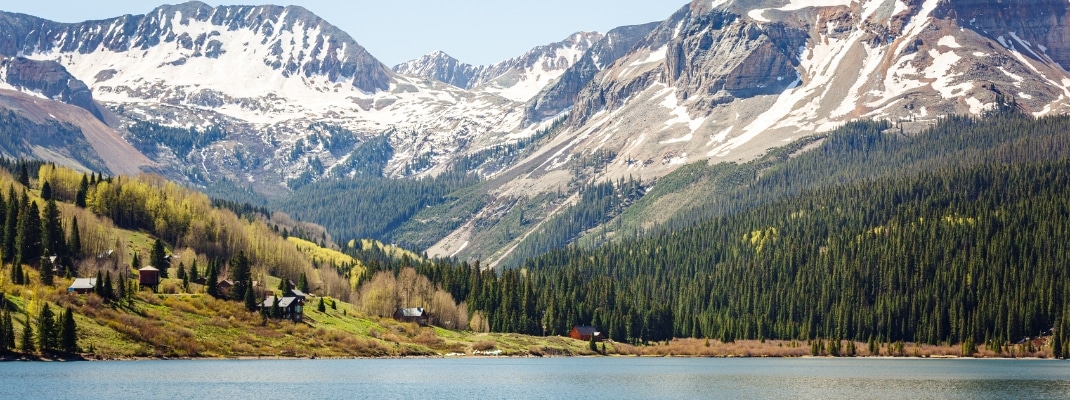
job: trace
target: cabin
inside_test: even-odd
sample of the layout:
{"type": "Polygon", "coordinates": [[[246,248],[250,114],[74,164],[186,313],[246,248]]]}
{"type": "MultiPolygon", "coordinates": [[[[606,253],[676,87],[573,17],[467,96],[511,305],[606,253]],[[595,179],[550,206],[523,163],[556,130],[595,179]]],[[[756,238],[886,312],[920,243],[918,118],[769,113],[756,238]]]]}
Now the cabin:
{"type": "MultiPolygon", "coordinates": [[[[283,297],[278,300],[278,305],[280,312],[279,318],[290,320],[294,322],[301,322],[303,319],[303,307],[301,303],[299,303],[295,297],[283,297]]],[[[276,300],[276,296],[267,296],[261,305],[261,309],[269,310],[273,307],[276,300]]]]}
{"type": "Polygon", "coordinates": [[[235,286],[235,282],[230,279],[226,279],[221,281],[217,284],[217,292],[220,297],[227,298],[231,298],[231,292],[235,286]]]}
{"type": "Polygon", "coordinates": [[[151,266],[147,266],[138,270],[139,274],[139,284],[143,287],[149,287],[155,292],[157,289],[160,282],[160,270],[151,266]]]}
{"type": "Polygon", "coordinates": [[[72,284],[67,289],[69,294],[86,294],[93,293],[97,282],[96,278],[76,278],[72,284]]]}
{"type": "Polygon", "coordinates": [[[604,339],[602,333],[595,328],[591,326],[581,326],[577,325],[572,328],[568,336],[574,339],[586,341],[590,341],[593,337],[595,341],[601,341],[604,339]]]}
{"type": "Polygon", "coordinates": [[[429,313],[425,311],[425,309],[421,307],[415,308],[398,308],[393,316],[394,319],[403,322],[413,322],[419,324],[417,325],[425,326],[429,324],[429,313]]]}

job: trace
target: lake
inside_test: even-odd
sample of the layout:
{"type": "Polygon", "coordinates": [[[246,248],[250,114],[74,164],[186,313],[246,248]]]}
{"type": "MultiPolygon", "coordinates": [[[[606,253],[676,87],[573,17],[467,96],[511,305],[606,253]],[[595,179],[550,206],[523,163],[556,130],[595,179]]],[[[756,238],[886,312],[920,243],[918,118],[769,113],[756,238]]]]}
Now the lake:
{"type": "Polygon", "coordinates": [[[1070,362],[1049,360],[899,359],[754,358],[746,359],[694,358],[480,358],[313,360],[193,360],[74,362],[0,362],[0,399],[173,399],[184,398],[238,399],[479,398],[583,399],[587,398],[634,399],[750,398],[893,399],[939,398],[943,399],[1070,398],[1070,362]]]}

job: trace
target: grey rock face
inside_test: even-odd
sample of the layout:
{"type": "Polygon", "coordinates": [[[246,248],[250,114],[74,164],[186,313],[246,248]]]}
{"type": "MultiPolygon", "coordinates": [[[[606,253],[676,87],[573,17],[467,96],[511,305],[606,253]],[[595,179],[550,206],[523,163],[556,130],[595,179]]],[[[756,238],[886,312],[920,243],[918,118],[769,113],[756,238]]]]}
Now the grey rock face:
{"type": "Polygon", "coordinates": [[[590,48],[579,61],[566,70],[556,83],[546,88],[528,104],[525,114],[526,122],[537,122],[557,115],[567,110],[573,106],[581,90],[600,72],[630,52],[639,41],[643,39],[661,23],[655,22],[650,24],[619,27],[610,31],[590,48]]]}
{"type": "Polygon", "coordinates": [[[72,76],[63,66],[53,61],[40,61],[21,58],[6,58],[0,57],[0,70],[6,71],[6,82],[13,86],[40,93],[47,97],[86,109],[99,119],[103,119],[101,113],[93,99],[92,93],[86,84],[72,76]]]}

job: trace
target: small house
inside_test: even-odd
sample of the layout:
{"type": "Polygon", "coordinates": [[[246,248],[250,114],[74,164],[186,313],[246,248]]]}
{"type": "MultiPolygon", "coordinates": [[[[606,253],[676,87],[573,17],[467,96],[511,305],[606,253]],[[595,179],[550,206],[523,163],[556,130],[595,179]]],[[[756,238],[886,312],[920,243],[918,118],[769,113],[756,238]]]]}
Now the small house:
{"type": "Polygon", "coordinates": [[[226,279],[221,281],[217,285],[217,292],[221,297],[226,298],[231,298],[231,293],[235,285],[234,281],[230,279],[226,279]]]}
{"type": "Polygon", "coordinates": [[[395,311],[393,318],[396,320],[403,322],[413,322],[419,325],[429,325],[429,315],[422,306],[415,308],[400,308],[395,311]]]}
{"type": "MultiPolygon", "coordinates": [[[[301,303],[299,303],[295,297],[283,297],[278,300],[278,305],[280,314],[279,317],[283,319],[287,319],[296,322],[301,322],[303,319],[303,307],[301,303]]],[[[268,296],[261,305],[262,309],[270,310],[274,305],[276,300],[276,296],[268,296]]]]}
{"type": "Polygon", "coordinates": [[[68,293],[75,294],[87,294],[93,292],[97,282],[96,278],[76,278],[72,284],[68,288],[68,293]]]}
{"type": "Polygon", "coordinates": [[[574,339],[586,341],[590,341],[593,337],[595,341],[601,341],[604,339],[602,333],[595,328],[591,326],[580,326],[578,325],[573,327],[569,333],[569,337],[574,339]]]}
{"type": "Polygon", "coordinates": [[[151,266],[147,266],[138,270],[139,274],[139,282],[140,286],[152,288],[153,291],[156,291],[160,282],[160,270],[151,266]]]}

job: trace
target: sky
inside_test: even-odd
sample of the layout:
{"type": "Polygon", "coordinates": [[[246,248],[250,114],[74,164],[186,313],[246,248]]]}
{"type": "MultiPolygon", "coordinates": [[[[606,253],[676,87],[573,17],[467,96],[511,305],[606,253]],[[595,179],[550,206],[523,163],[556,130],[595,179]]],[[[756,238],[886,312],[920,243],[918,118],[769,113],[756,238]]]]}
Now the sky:
{"type": "MultiPolygon", "coordinates": [[[[291,0],[286,4],[281,1],[269,4],[302,6],[348,33],[374,56],[387,65],[395,65],[438,50],[443,51],[463,62],[478,65],[492,64],[521,55],[534,47],[559,41],[578,31],[606,32],[614,27],[666,20],[673,13],[687,4],[688,0],[379,0],[291,0]]],[[[112,18],[127,14],[145,14],[155,8],[155,3],[142,0],[0,0],[0,10],[28,14],[60,22],[77,22],[112,18]]],[[[235,2],[206,0],[212,6],[241,4],[249,5],[248,0],[235,2]]],[[[161,4],[178,2],[161,0],[161,4]]]]}

